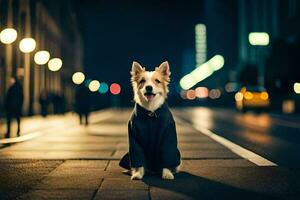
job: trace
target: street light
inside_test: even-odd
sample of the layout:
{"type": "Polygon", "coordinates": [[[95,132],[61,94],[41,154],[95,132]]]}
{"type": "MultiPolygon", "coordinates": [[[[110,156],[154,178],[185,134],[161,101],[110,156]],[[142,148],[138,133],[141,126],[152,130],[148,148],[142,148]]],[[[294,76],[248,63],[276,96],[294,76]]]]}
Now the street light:
{"type": "Polygon", "coordinates": [[[85,75],[81,72],[77,72],[73,74],[72,79],[72,80],[74,84],[78,85],[84,82],[85,79],[85,75]]]}
{"type": "Polygon", "coordinates": [[[48,67],[50,71],[57,71],[61,69],[62,65],[63,64],[61,59],[59,58],[53,58],[51,59],[50,59],[48,63],[48,67]]]}
{"type": "Polygon", "coordinates": [[[47,63],[49,61],[50,57],[50,53],[48,51],[42,50],[44,51],[37,51],[39,52],[35,53],[34,58],[35,63],[39,65],[43,65],[47,63]]]}
{"type": "Polygon", "coordinates": [[[36,47],[36,41],[32,38],[25,38],[21,40],[19,44],[19,46],[20,50],[24,53],[29,53],[33,51],[36,47]]]}
{"type": "Polygon", "coordinates": [[[90,82],[88,88],[89,86],[89,90],[92,92],[94,92],[98,91],[98,90],[100,86],[100,85],[99,81],[95,80],[94,80],[90,82]]]}
{"type": "Polygon", "coordinates": [[[2,30],[0,34],[0,41],[5,44],[10,44],[14,42],[16,40],[17,36],[17,31],[15,29],[11,28],[7,28],[3,30],[2,30]]]}

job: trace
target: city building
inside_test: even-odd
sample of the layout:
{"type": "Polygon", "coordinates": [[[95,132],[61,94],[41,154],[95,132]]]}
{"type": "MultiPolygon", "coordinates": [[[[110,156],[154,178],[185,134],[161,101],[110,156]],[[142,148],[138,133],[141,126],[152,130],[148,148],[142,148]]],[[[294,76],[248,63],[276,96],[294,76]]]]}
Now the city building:
{"type": "Polygon", "coordinates": [[[46,91],[50,94],[62,94],[66,99],[68,109],[72,105],[73,87],[71,77],[74,72],[82,70],[82,40],[78,20],[70,1],[58,1],[34,0],[0,0],[0,32],[8,28],[13,28],[17,33],[17,37],[15,41],[10,44],[0,43],[0,112],[3,116],[3,104],[6,92],[9,86],[9,80],[11,76],[18,76],[23,86],[24,94],[24,115],[39,114],[39,96],[42,91],[46,91]],[[20,43],[23,38],[31,38],[36,42],[34,50],[28,53],[23,53],[19,47],[20,43]],[[50,62],[38,65],[35,61],[35,54],[41,50],[50,52],[50,62]],[[58,60],[60,65],[62,60],[62,65],[61,69],[52,69],[47,65],[55,65],[58,60]]]}

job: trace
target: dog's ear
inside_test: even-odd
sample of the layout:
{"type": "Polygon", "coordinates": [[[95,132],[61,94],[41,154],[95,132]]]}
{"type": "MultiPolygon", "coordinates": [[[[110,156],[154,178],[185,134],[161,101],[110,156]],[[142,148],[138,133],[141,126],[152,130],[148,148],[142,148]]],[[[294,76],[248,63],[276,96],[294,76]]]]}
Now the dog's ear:
{"type": "Polygon", "coordinates": [[[161,63],[159,67],[155,69],[157,70],[156,71],[160,72],[162,75],[168,78],[169,78],[170,74],[171,74],[170,71],[169,65],[168,61],[164,61],[166,62],[161,63]]]}
{"type": "Polygon", "coordinates": [[[141,72],[145,70],[138,62],[134,61],[133,61],[132,65],[131,74],[132,76],[136,76],[141,73],[141,72]]]}

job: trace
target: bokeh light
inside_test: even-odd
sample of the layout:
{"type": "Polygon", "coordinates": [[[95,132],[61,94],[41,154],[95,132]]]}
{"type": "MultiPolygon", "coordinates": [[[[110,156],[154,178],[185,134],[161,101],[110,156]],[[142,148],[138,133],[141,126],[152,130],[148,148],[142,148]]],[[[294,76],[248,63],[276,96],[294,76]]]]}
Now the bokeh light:
{"type": "Polygon", "coordinates": [[[91,92],[95,92],[98,91],[98,90],[100,86],[100,85],[99,81],[95,80],[94,80],[90,82],[88,86],[88,87],[91,92]]]}
{"type": "Polygon", "coordinates": [[[268,93],[264,91],[264,92],[261,93],[260,96],[261,99],[266,100],[269,98],[269,94],[268,93]]]}
{"type": "Polygon", "coordinates": [[[241,92],[237,92],[235,95],[235,100],[238,101],[242,101],[243,99],[243,94],[241,92]]]}
{"type": "Polygon", "coordinates": [[[81,72],[77,72],[73,74],[72,79],[73,83],[78,85],[84,82],[85,78],[85,75],[81,72]]]}
{"type": "Polygon", "coordinates": [[[238,83],[234,82],[230,82],[226,84],[225,87],[225,91],[229,93],[232,92],[237,92],[239,88],[239,87],[238,83]]]}
{"type": "Polygon", "coordinates": [[[36,41],[32,38],[25,38],[21,40],[19,44],[19,49],[24,53],[29,53],[33,51],[36,47],[36,41]]]}
{"type": "Polygon", "coordinates": [[[50,53],[48,51],[42,50],[44,51],[39,51],[35,53],[34,58],[35,63],[39,65],[43,65],[47,63],[49,61],[50,57],[50,53]]]}
{"type": "Polygon", "coordinates": [[[99,92],[102,94],[107,93],[108,89],[109,89],[107,83],[103,82],[100,83],[99,92]]]}
{"type": "Polygon", "coordinates": [[[300,83],[294,83],[294,88],[293,86],[294,90],[294,91],[296,94],[300,94],[300,83]]]}
{"type": "Polygon", "coordinates": [[[191,90],[193,89],[189,90],[186,92],[186,98],[189,100],[193,100],[197,97],[196,96],[195,90],[191,90]]]}
{"type": "Polygon", "coordinates": [[[119,84],[118,83],[114,83],[110,85],[110,92],[114,95],[120,94],[121,90],[121,88],[119,84]]]}
{"type": "Polygon", "coordinates": [[[212,99],[216,99],[220,98],[221,94],[221,91],[218,89],[213,89],[209,91],[209,97],[212,99]]]}
{"type": "Polygon", "coordinates": [[[17,38],[17,31],[15,29],[11,28],[7,28],[3,30],[2,30],[0,34],[0,41],[5,44],[10,44],[14,42],[17,38]]]}
{"type": "Polygon", "coordinates": [[[224,57],[220,55],[216,55],[206,62],[200,65],[195,69],[191,72],[183,77],[181,79],[179,83],[182,89],[187,90],[189,89],[198,83],[202,81],[213,74],[216,71],[221,69],[224,65],[225,64],[224,57]]]}
{"type": "Polygon", "coordinates": [[[265,32],[254,32],[250,33],[248,37],[249,41],[250,44],[256,46],[265,46],[269,44],[269,34],[265,32]]]}
{"type": "Polygon", "coordinates": [[[187,91],[186,90],[182,90],[180,93],[181,98],[183,99],[187,99],[187,91]]]}
{"type": "Polygon", "coordinates": [[[244,95],[244,98],[248,100],[252,99],[253,98],[253,94],[251,92],[247,91],[244,95]]]}
{"type": "Polygon", "coordinates": [[[208,97],[208,93],[209,93],[207,88],[205,87],[197,87],[195,90],[195,94],[197,98],[207,98],[208,97]]]}
{"type": "Polygon", "coordinates": [[[91,79],[87,79],[84,84],[85,84],[85,85],[87,88],[92,80],[91,79]]]}
{"type": "Polygon", "coordinates": [[[57,71],[61,69],[62,65],[63,64],[61,59],[59,58],[53,58],[51,59],[50,59],[48,63],[48,67],[50,71],[57,71]]]}

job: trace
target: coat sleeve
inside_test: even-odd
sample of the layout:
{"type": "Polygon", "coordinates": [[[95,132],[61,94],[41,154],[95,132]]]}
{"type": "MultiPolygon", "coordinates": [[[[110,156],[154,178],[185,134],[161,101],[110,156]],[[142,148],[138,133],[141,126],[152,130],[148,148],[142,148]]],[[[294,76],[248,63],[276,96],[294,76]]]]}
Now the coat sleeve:
{"type": "Polygon", "coordinates": [[[137,134],[138,134],[134,128],[133,130],[132,121],[129,121],[128,126],[129,145],[129,153],[130,163],[130,167],[135,168],[145,166],[145,159],[143,150],[138,140],[137,139],[137,134]]]}
{"type": "Polygon", "coordinates": [[[165,168],[175,168],[180,165],[180,153],[177,147],[177,138],[175,122],[171,123],[170,123],[165,130],[163,139],[161,147],[162,147],[161,151],[161,155],[162,167],[165,168]]]}

